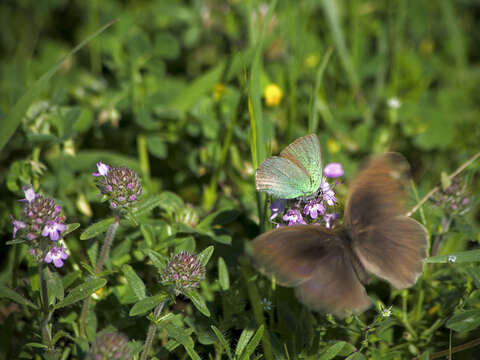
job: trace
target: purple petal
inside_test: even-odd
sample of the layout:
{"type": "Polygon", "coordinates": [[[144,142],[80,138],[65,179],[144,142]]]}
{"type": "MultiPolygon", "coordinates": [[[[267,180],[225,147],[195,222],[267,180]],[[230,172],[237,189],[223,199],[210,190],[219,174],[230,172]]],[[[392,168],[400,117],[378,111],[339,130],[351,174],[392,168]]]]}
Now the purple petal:
{"type": "Polygon", "coordinates": [[[330,163],[325,166],[324,171],[325,176],[333,178],[343,176],[344,172],[342,167],[340,163],[330,163]]]}

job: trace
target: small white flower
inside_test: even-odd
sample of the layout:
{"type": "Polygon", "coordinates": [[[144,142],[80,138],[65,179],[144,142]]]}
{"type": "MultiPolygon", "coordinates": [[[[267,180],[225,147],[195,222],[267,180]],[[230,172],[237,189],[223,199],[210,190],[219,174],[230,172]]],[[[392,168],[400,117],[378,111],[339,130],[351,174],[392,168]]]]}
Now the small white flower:
{"type": "Polygon", "coordinates": [[[453,263],[456,261],[456,256],[452,255],[450,255],[447,260],[448,262],[453,263]]]}
{"type": "Polygon", "coordinates": [[[390,307],[386,308],[381,311],[381,313],[384,318],[386,318],[390,317],[392,313],[391,309],[391,305],[390,307]]]}
{"type": "Polygon", "coordinates": [[[393,97],[388,99],[387,104],[390,108],[395,109],[396,109],[400,108],[401,104],[401,103],[399,99],[395,97],[393,97]]]}
{"type": "Polygon", "coordinates": [[[37,197],[37,194],[34,192],[33,187],[31,184],[29,188],[24,188],[25,199],[22,199],[30,203],[37,197]]]}

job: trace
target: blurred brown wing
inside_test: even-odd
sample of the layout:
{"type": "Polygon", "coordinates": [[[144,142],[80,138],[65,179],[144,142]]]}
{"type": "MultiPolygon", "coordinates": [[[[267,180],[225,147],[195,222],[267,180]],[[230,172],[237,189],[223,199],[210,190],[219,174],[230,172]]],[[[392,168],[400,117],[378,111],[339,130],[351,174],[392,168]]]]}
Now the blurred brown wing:
{"type": "Polygon", "coordinates": [[[405,216],[398,216],[383,221],[370,227],[358,235],[353,242],[354,249],[364,267],[370,272],[392,283],[396,288],[400,289],[412,286],[423,271],[423,262],[427,254],[427,232],[424,226],[416,221],[405,216]]]}
{"type": "Polygon", "coordinates": [[[350,191],[346,202],[344,218],[344,222],[351,235],[358,233],[371,224],[378,223],[385,219],[406,213],[408,176],[409,166],[403,156],[397,153],[389,153],[384,155],[376,157],[370,160],[353,180],[350,186],[350,191]]]}
{"type": "Polygon", "coordinates": [[[391,153],[372,159],[353,181],[345,209],[345,224],[352,240],[353,248],[365,268],[370,272],[390,282],[397,288],[403,288],[413,285],[423,269],[423,261],[426,257],[427,239],[427,233],[425,228],[415,220],[405,217],[407,200],[408,164],[400,154],[391,153]]]}
{"type": "Polygon", "coordinates": [[[275,276],[279,283],[286,286],[298,286],[296,292],[301,302],[315,310],[322,310],[343,316],[346,310],[362,311],[371,305],[359,278],[365,278],[366,273],[350,246],[347,240],[343,239],[338,232],[314,225],[300,225],[298,226],[284,227],[273,230],[259,236],[252,243],[252,255],[258,267],[266,273],[275,276]]]}

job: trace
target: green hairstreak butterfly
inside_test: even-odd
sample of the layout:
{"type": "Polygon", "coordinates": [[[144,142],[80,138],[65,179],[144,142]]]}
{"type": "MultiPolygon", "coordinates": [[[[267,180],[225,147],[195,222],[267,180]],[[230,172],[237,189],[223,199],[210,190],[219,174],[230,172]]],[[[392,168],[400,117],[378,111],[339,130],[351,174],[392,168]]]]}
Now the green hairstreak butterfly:
{"type": "Polygon", "coordinates": [[[256,172],[256,187],[258,191],[265,192],[279,198],[287,199],[291,199],[302,196],[308,196],[312,195],[319,189],[322,179],[322,167],[320,143],[318,138],[315,134],[311,134],[298,139],[285,148],[280,154],[280,156],[273,156],[266,159],[259,167],[256,172]]]}

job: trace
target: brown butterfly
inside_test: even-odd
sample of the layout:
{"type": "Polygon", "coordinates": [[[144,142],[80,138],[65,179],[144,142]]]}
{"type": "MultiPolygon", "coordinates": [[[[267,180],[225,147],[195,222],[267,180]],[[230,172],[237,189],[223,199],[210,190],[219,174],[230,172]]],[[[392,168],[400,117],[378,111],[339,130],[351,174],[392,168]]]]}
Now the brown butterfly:
{"type": "Polygon", "coordinates": [[[427,231],[423,225],[406,216],[407,181],[408,164],[400,154],[390,153],[371,159],[353,181],[347,200],[344,213],[344,225],[330,229],[313,225],[300,225],[278,228],[258,236],[252,243],[252,256],[257,265],[268,274],[274,275],[279,284],[295,288],[299,300],[310,308],[333,313],[340,317],[345,316],[349,310],[357,313],[366,310],[371,304],[363,285],[367,283],[369,278],[368,272],[386,280],[399,289],[412,286],[422,272],[427,250],[427,231]]]}

